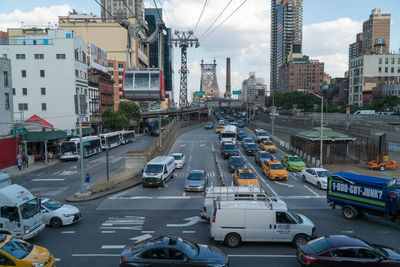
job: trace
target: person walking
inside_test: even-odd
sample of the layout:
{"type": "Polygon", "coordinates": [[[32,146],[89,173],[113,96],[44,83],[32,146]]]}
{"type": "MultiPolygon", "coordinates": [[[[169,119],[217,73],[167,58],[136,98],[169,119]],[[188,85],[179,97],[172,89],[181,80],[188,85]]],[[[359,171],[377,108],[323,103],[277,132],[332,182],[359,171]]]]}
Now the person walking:
{"type": "Polygon", "coordinates": [[[91,178],[89,173],[86,173],[85,182],[87,190],[88,191],[90,191],[91,187],[90,189],[90,180],[91,178]]]}
{"type": "Polygon", "coordinates": [[[19,154],[17,156],[16,162],[17,161],[18,168],[21,170],[22,170],[22,156],[23,155],[19,154]]]}
{"type": "Polygon", "coordinates": [[[23,159],[24,165],[24,167],[28,168],[29,166],[29,158],[27,154],[25,154],[23,159]]]}
{"type": "Polygon", "coordinates": [[[24,170],[26,165],[25,160],[25,154],[23,154],[21,160],[22,158],[22,169],[24,170]]]}

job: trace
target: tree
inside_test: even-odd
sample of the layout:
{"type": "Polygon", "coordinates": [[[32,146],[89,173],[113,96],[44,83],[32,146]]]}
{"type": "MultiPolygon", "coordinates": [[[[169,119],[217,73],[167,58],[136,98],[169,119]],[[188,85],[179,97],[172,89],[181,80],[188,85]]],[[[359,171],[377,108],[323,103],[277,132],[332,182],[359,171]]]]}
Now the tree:
{"type": "Polygon", "coordinates": [[[114,131],[116,130],[120,130],[129,126],[129,120],[126,118],[127,117],[119,112],[114,112],[111,108],[107,108],[104,112],[103,114],[103,118],[105,126],[108,128],[109,128],[114,131]]]}
{"type": "Polygon", "coordinates": [[[141,114],[139,106],[133,102],[129,101],[124,101],[119,104],[119,107],[118,112],[119,112],[123,115],[130,121],[132,120],[137,122],[141,120],[141,114]]]}

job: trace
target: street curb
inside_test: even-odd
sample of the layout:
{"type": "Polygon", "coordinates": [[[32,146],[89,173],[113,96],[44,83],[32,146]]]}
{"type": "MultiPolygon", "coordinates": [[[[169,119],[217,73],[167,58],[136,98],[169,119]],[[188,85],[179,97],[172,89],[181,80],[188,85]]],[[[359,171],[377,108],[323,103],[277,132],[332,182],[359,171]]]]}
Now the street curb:
{"type": "Polygon", "coordinates": [[[220,179],[220,181],[222,186],[226,186],[226,184],[224,178],[222,174],[222,171],[218,158],[214,152],[213,156],[214,154],[214,159],[216,164],[218,175],[220,179]]]}

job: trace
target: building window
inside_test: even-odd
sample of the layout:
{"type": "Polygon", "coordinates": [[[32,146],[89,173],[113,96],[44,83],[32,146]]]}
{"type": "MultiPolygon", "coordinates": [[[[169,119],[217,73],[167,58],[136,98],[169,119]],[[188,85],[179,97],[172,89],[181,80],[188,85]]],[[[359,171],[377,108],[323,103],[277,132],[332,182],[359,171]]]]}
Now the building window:
{"type": "Polygon", "coordinates": [[[16,92],[15,88],[12,88],[13,94],[14,96],[16,93],[16,92]]]}
{"type": "Polygon", "coordinates": [[[398,68],[397,71],[397,73],[400,73],[400,68],[398,68]]]}
{"type": "Polygon", "coordinates": [[[400,66],[400,58],[398,58],[398,63],[400,66]]]}
{"type": "Polygon", "coordinates": [[[3,71],[4,86],[8,86],[9,85],[8,76],[8,72],[7,71],[3,71]]]}
{"type": "Polygon", "coordinates": [[[118,68],[124,68],[124,65],[122,64],[118,64],[118,68]]]}
{"type": "Polygon", "coordinates": [[[391,64],[395,64],[395,58],[391,58],[391,64]]]}
{"type": "Polygon", "coordinates": [[[75,76],[78,77],[79,77],[79,71],[77,70],[75,70],[75,76]]]}
{"type": "Polygon", "coordinates": [[[394,67],[391,67],[391,73],[394,73],[394,67]]]}
{"type": "Polygon", "coordinates": [[[34,58],[37,59],[44,59],[44,54],[34,54],[34,58]]]}
{"type": "Polygon", "coordinates": [[[385,73],[388,73],[388,67],[385,67],[385,73]]]}
{"type": "Polygon", "coordinates": [[[56,54],[56,59],[66,59],[66,54],[56,54]]]}
{"type": "Polygon", "coordinates": [[[3,58],[7,58],[7,54],[3,54],[3,58]]]}
{"type": "Polygon", "coordinates": [[[41,88],[41,95],[46,95],[46,88],[41,88]]]}
{"type": "Polygon", "coordinates": [[[385,64],[388,64],[389,60],[388,58],[385,58],[385,64]]]}
{"type": "Polygon", "coordinates": [[[113,63],[108,63],[108,67],[111,68],[113,68],[113,63]]]}
{"type": "Polygon", "coordinates": [[[21,75],[24,79],[26,76],[26,70],[21,70],[21,75]]]}
{"type": "Polygon", "coordinates": [[[16,54],[16,59],[25,59],[25,54],[16,54]]]}
{"type": "Polygon", "coordinates": [[[9,93],[5,93],[5,109],[8,110],[10,109],[10,98],[9,93]]]}
{"type": "Polygon", "coordinates": [[[378,69],[379,74],[380,73],[382,72],[382,68],[380,66],[378,69]]]}
{"type": "Polygon", "coordinates": [[[42,109],[42,111],[46,111],[47,110],[47,106],[46,103],[42,103],[41,105],[42,109]]]}
{"type": "Polygon", "coordinates": [[[40,70],[40,77],[45,77],[45,70],[40,70]]]}
{"type": "Polygon", "coordinates": [[[22,95],[27,95],[27,88],[22,88],[22,95]]]}
{"type": "Polygon", "coordinates": [[[122,84],[122,80],[119,80],[119,84],[122,84]]]}
{"type": "Polygon", "coordinates": [[[18,110],[28,110],[28,104],[26,103],[19,103],[18,106],[18,110]]]}
{"type": "Polygon", "coordinates": [[[84,94],[87,95],[88,91],[87,93],[87,89],[84,89],[84,94]]]}
{"type": "Polygon", "coordinates": [[[382,64],[382,58],[379,58],[379,64],[382,64]]]}

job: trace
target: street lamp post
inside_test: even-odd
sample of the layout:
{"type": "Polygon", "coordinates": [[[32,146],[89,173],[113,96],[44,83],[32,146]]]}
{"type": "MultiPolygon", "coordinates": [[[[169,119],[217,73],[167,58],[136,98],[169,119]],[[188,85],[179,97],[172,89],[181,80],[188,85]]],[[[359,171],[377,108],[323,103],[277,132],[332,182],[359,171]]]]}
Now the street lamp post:
{"type": "Polygon", "coordinates": [[[274,138],[274,130],[275,126],[274,128],[275,112],[274,96],[274,90],[272,90],[272,118],[271,116],[272,122],[272,138],[274,138]]]}
{"type": "Polygon", "coordinates": [[[319,96],[319,95],[313,92],[310,93],[316,96],[321,99],[321,118],[320,135],[320,167],[323,167],[323,96],[319,96]]]}

